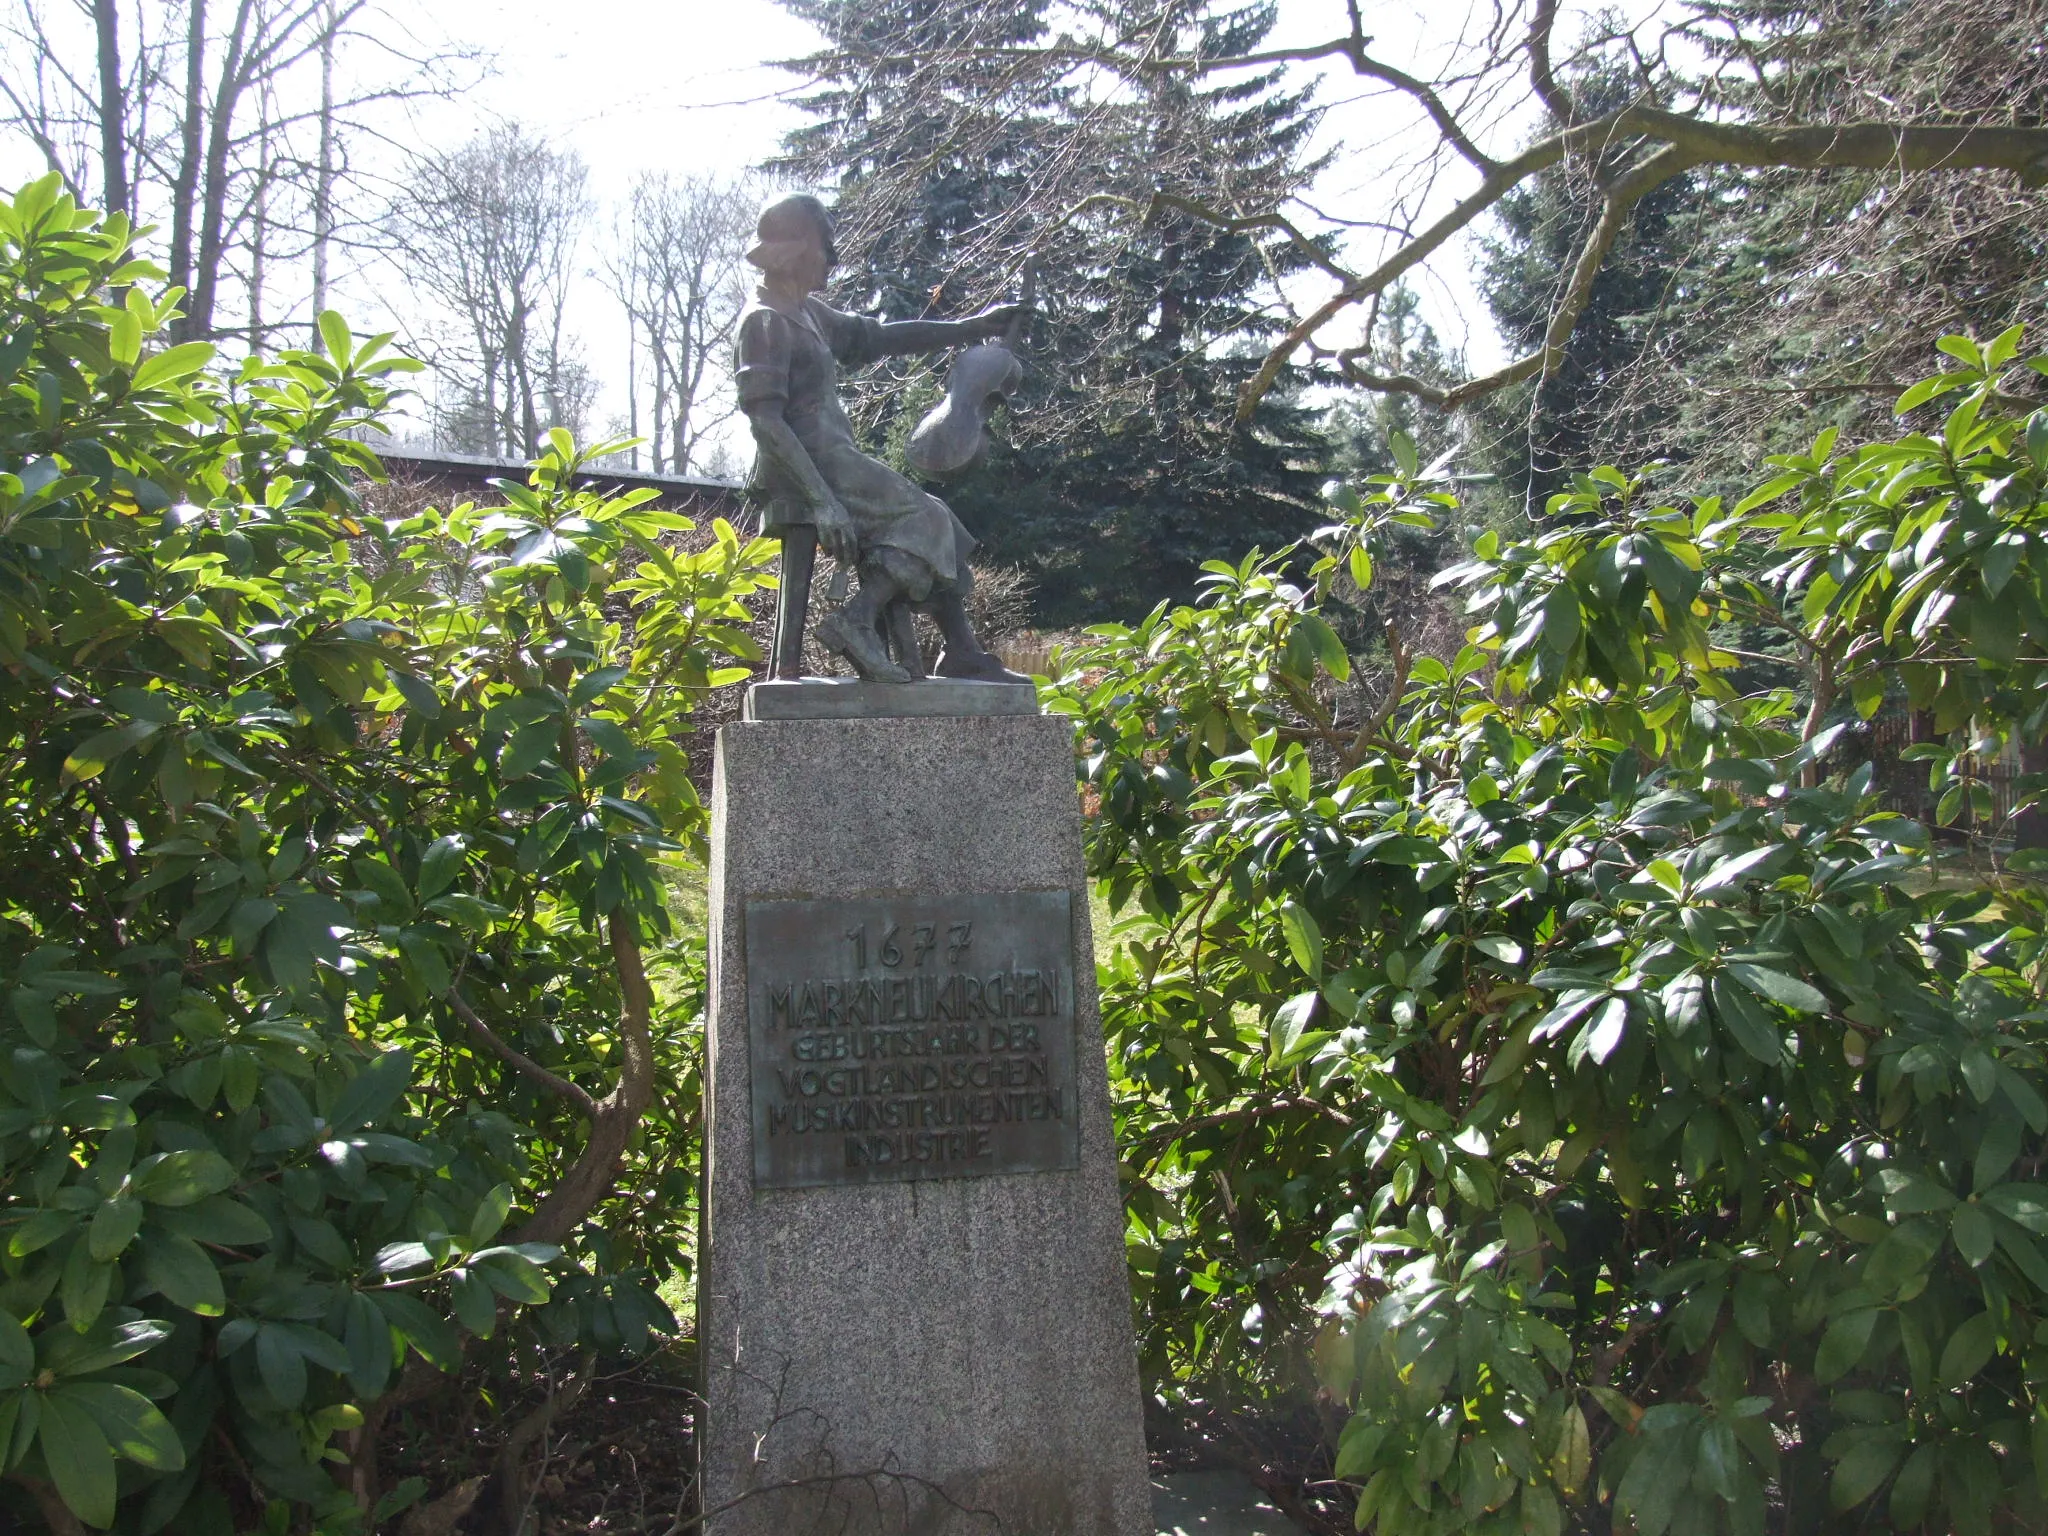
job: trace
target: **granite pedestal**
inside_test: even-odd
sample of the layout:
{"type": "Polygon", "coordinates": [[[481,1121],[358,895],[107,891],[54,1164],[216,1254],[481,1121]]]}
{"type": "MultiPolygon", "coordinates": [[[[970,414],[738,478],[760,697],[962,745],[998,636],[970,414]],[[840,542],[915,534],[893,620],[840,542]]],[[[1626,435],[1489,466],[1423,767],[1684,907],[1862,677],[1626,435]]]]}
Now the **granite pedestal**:
{"type": "Polygon", "coordinates": [[[814,1530],[894,1536],[1150,1536],[1151,1519],[1119,1196],[1083,874],[1071,727],[1064,719],[1002,714],[743,720],[719,732],[714,784],[704,1241],[698,1279],[698,1340],[706,1408],[697,1436],[710,1536],[785,1536],[814,1530]]]}

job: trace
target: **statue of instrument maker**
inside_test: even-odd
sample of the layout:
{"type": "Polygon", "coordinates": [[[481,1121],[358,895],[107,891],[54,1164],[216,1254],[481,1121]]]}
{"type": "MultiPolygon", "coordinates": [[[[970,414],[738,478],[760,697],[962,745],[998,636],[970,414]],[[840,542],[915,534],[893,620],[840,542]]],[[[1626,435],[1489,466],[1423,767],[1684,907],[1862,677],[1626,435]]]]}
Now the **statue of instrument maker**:
{"type": "Polygon", "coordinates": [[[841,313],[814,296],[837,261],[831,218],[818,198],[800,194],[773,201],[759,216],[758,243],[746,254],[765,279],[739,322],[737,350],[738,395],[758,447],[754,486],[767,497],[761,532],[782,542],[781,581],[771,675],[779,680],[800,677],[802,640],[816,549],[859,573],[859,591],[815,628],[818,641],[870,681],[910,682],[914,674],[890,656],[884,635],[894,633],[900,655],[910,645],[909,607],[930,614],[945,640],[935,669],[941,676],[1003,682],[1029,681],[1003,668],[974,636],[963,602],[972,582],[968,559],[975,542],[946,504],[859,449],[835,390],[839,366],[859,367],[884,356],[921,353],[996,336],[1020,313],[1020,305],[1000,305],[964,321],[880,322],[841,313]]]}

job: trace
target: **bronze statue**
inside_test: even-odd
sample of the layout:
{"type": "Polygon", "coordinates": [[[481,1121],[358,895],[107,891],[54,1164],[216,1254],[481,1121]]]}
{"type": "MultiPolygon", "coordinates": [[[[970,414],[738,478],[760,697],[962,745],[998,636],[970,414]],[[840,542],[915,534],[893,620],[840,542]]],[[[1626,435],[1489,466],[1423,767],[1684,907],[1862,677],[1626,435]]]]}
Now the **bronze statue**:
{"type": "Polygon", "coordinates": [[[1021,305],[999,305],[967,320],[883,323],[838,312],[816,296],[837,259],[831,218],[819,199],[799,194],[773,201],[759,217],[757,243],[746,256],[764,275],[755,299],[740,319],[737,349],[738,394],[757,443],[754,489],[765,497],[762,532],[782,541],[780,588],[771,677],[799,678],[803,633],[817,548],[859,574],[858,592],[815,628],[821,647],[848,660],[864,680],[906,682],[924,673],[909,619],[913,608],[933,618],[945,643],[934,670],[944,677],[1025,683],[983,648],[971,629],[964,603],[972,581],[968,560],[976,542],[946,504],[858,448],[835,389],[839,366],[858,367],[885,356],[927,352],[997,336],[1021,313],[1021,305]]]}

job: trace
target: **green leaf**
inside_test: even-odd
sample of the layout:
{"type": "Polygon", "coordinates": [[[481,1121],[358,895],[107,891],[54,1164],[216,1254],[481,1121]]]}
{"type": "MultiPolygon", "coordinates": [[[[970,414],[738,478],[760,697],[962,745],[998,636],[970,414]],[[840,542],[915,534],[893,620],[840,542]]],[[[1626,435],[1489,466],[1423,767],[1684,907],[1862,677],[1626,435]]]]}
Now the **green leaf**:
{"type": "Polygon", "coordinates": [[[1374,1422],[1369,1414],[1359,1413],[1347,1420],[1340,1435],[1334,1475],[1344,1479],[1358,1479],[1374,1470],[1376,1453],[1388,1434],[1386,1427],[1374,1422]]]}
{"type": "Polygon", "coordinates": [[[383,1120],[398,1106],[411,1083],[415,1063],[411,1054],[403,1049],[394,1049],[378,1055],[352,1077],[336,1100],[328,1117],[331,1129],[341,1132],[354,1131],[383,1120]]]}
{"type": "Polygon", "coordinates": [[[1616,1492],[1616,1507],[1633,1515],[1641,1536],[1660,1536],[1671,1524],[1679,1498],[1691,1483],[1691,1436],[1680,1429],[1645,1437],[1616,1492]]]}
{"type": "Polygon", "coordinates": [[[211,343],[191,342],[169,348],[144,360],[132,376],[132,388],[139,391],[158,387],[190,376],[200,371],[214,356],[215,348],[211,343]]]}
{"type": "MultiPolygon", "coordinates": [[[[21,1323],[6,1308],[0,1308],[0,1390],[17,1386],[28,1380],[35,1370],[35,1354],[33,1344],[21,1323]]],[[[0,1464],[4,1464],[5,1447],[4,1439],[0,1439],[0,1464]]]]}
{"type": "Polygon", "coordinates": [[[558,748],[560,730],[553,720],[543,720],[519,728],[511,737],[500,754],[498,766],[501,778],[508,784],[529,777],[558,748]]]}
{"type": "Polygon", "coordinates": [[[321,311],[318,317],[318,329],[327,353],[337,366],[347,368],[353,357],[353,341],[349,326],[343,316],[332,309],[321,311]]]}
{"type": "Polygon", "coordinates": [[[1585,1056],[1596,1064],[1605,1064],[1623,1040],[1629,1008],[1624,997],[1616,995],[1609,997],[1587,1023],[1578,1039],[1583,1043],[1585,1056]]]}
{"type": "Polygon", "coordinates": [[[373,1302],[391,1324],[421,1357],[443,1370],[451,1369],[460,1362],[461,1346],[457,1333],[442,1316],[416,1297],[401,1291],[380,1291],[370,1295],[373,1302]]]}
{"type": "Polygon", "coordinates": [[[1712,977],[1709,990],[1716,1016],[1741,1048],[1756,1060],[1770,1066],[1777,1066],[1784,1057],[1784,1042],[1777,1026],[1747,990],[1734,984],[1723,970],[1712,977]]]}
{"type": "Polygon", "coordinates": [[[2019,1122],[2008,1113],[1997,1118],[1986,1131],[1973,1161],[1972,1188],[1982,1193],[1991,1190],[2010,1168],[2020,1150],[2021,1130],[2019,1122]]]}
{"type": "Polygon", "coordinates": [[[1557,1443],[1551,1457],[1550,1470],[1558,1489],[1567,1499],[1575,1499],[1586,1484],[1591,1472],[1592,1452],[1589,1426],[1581,1405],[1574,1399],[1562,1416],[1557,1443]]]}
{"type": "Polygon", "coordinates": [[[1961,1204],[1956,1207],[1951,1216],[1951,1235],[1958,1251],[1972,1267],[1981,1267],[1994,1251],[1996,1236],[1990,1217],[1976,1204],[1961,1204]]]}
{"type": "Polygon", "coordinates": [[[1957,1328],[1944,1345],[1936,1372],[1944,1390],[1955,1390],[1974,1378],[1992,1358],[1996,1343],[1996,1324],[1989,1310],[1976,1314],[1957,1328]]]}
{"type": "Polygon", "coordinates": [[[42,1393],[37,1442],[63,1503],[84,1523],[103,1530],[111,1526],[115,1516],[116,1484],[113,1453],[96,1420],[81,1406],[66,1400],[55,1392],[42,1393]]]}
{"type": "Polygon", "coordinates": [[[1932,1492],[1937,1463],[1937,1447],[1930,1443],[1915,1448],[1893,1484],[1889,1507],[1893,1528],[1900,1531],[1916,1530],[1923,1524],[1932,1492]]]}
{"type": "Polygon", "coordinates": [[[1902,1169],[1886,1168],[1876,1174],[1876,1183],[1883,1194],[1887,1209],[1898,1215],[1910,1215],[1949,1210],[1957,1203],[1953,1193],[1923,1174],[1902,1169]]]}
{"type": "Polygon", "coordinates": [[[470,1226],[469,1236],[472,1247],[481,1247],[489,1243],[501,1229],[512,1208],[513,1194],[510,1184],[500,1183],[491,1190],[478,1205],[470,1226]]]}
{"type": "Polygon", "coordinates": [[[1405,431],[1395,427],[1388,435],[1388,446],[1404,480],[1415,479],[1419,465],[1419,452],[1414,439],[1405,431]]]}
{"type": "Polygon", "coordinates": [[[221,1316],[225,1310],[225,1293],[214,1258],[189,1237],[153,1233],[145,1238],[142,1248],[143,1273],[146,1280],[175,1305],[203,1316],[221,1316]]]}
{"type": "Polygon", "coordinates": [[[1741,1460],[1733,1431],[1729,1424],[1717,1420],[1709,1423],[1702,1433],[1694,1476],[1695,1486],[1733,1504],[1741,1494],[1741,1460]]]}
{"type": "Polygon", "coordinates": [[[1896,1437],[1888,1435],[1863,1435],[1837,1463],[1831,1480],[1830,1498],[1833,1508],[1840,1511],[1855,1507],[1874,1495],[1899,1463],[1906,1448],[1896,1437]]]}
{"type": "Polygon", "coordinates": [[[232,1187],[236,1179],[235,1167],[215,1151],[185,1148],[148,1159],[138,1167],[131,1179],[131,1188],[139,1198],[152,1204],[176,1207],[189,1206],[232,1187]]]}
{"type": "Polygon", "coordinates": [[[1836,1380],[1856,1365],[1867,1347],[1880,1313],[1879,1308],[1863,1307],[1838,1314],[1829,1324],[1817,1349],[1814,1368],[1815,1378],[1823,1384],[1836,1380]]]}
{"type": "Polygon", "coordinates": [[[118,757],[153,737],[162,728],[156,721],[134,720],[120,727],[101,731],[85,739],[66,757],[62,769],[62,782],[67,785],[95,779],[118,757]]]}
{"type": "Polygon", "coordinates": [[[165,1323],[155,1320],[141,1320],[120,1325],[106,1342],[86,1348],[82,1353],[66,1359],[57,1367],[59,1375],[67,1377],[92,1374],[135,1358],[171,1337],[173,1331],[165,1323]]]}
{"type": "Polygon", "coordinates": [[[481,1273],[492,1289],[509,1299],[531,1305],[540,1305],[547,1301],[551,1292],[545,1272],[531,1260],[508,1247],[476,1255],[472,1259],[472,1273],[481,1273]]]}
{"type": "Polygon", "coordinates": [[[185,1466],[185,1453],[176,1431],[163,1414],[142,1394],[119,1384],[101,1382],[66,1383],[54,1389],[51,1396],[84,1410],[97,1424],[106,1437],[114,1454],[154,1471],[177,1472],[185,1466]]]}
{"type": "Polygon", "coordinates": [[[2048,1235],[2048,1187],[2025,1183],[2008,1183],[1999,1185],[1985,1192],[1979,1197],[1981,1202],[2036,1234],[2048,1235]]]}
{"type": "Polygon", "coordinates": [[[78,1331],[88,1330],[101,1314],[112,1282],[118,1270],[118,1263],[101,1263],[93,1260],[88,1243],[78,1242],[71,1246],[60,1281],[59,1294],[67,1322],[78,1331]]]}
{"type": "Polygon", "coordinates": [[[466,1330],[480,1338],[489,1338],[494,1330],[497,1304],[496,1294],[483,1275],[472,1269],[457,1270],[451,1289],[451,1297],[457,1319],[466,1330]]]}
{"type": "Polygon", "coordinates": [[[1506,937],[1494,935],[1482,935],[1472,941],[1472,948],[1502,964],[1511,966],[1520,964],[1524,957],[1524,950],[1518,942],[1506,937]]]}
{"type": "Polygon", "coordinates": [[[356,1291],[349,1299],[344,1335],[349,1361],[348,1375],[351,1385],[367,1401],[382,1394],[393,1366],[392,1328],[370,1297],[356,1291]]]}
{"type": "Polygon", "coordinates": [[[141,1224],[143,1213],[142,1203],[129,1195],[118,1195],[101,1203],[88,1227],[88,1245],[92,1258],[103,1263],[117,1258],[133,1239],[141,1224]]]}
{"type": "Polygon", "coordinates": [[[245,1247],[267,1243],[275,1239],[269,1220],[248,1205],[216,1195],[184,1208],[161,1208],[151,1214],[154,1224],[171,1233],[200,1242],[229,1247],[245,1247]]]}
{"type": "Polygon", "coordinates": [[[1569,582],[1560,581],[1548,594],[1542,606],[1541,638],[1545,648],[1559,657],[1568,655],[1579,639],[1582,629],[1579,594],[1569,582]]]}
{"type": "Polygon", "coordinates": [[[1337,682],[1348,681],[1351,671],[1350,658],[1337,634],[1326,621],[1314,612],[1305,612],[1296,621],[1296,630],[1306,636],[1320,665],[1337,682]]]}
{"type": "Polygon", "coordinates": [[[1985,366],[1983,354],[1975,340],[1963,334],[1949,334],[1941,337],[1935,343],[1937,350],[1958,360],[1972,371],[1981,372],[1985,366]]]}
{"type": "Polygon", "coordinates": [[[78,1225],[78,1216],[73,1212],[61,1210],[41,1210],[33,1213],[10,1236],[6,1251],[13,1257],[20,1258],[38,1251],[70,1233],[78,1225]]]}
{"type": "Polygon", "coordinates": [[[1923,404],[1967,383],[1967,376],[1960,373],[1948,373],[1920,380],[1901,394],[1895,403],[1895,414],[1903,415],[1923,404]]]}
{"type": "Polygon", "coordinates": [[[1313,916],[1299,904],[1290,900],[1283,905],[1279,915],[1285,942],[1296,964],[1311,980],[1320,981],[1323,967],[1323,940],[1319,926],[1313,916]]]}
{"type": "Polygon", "coordinates": [[[257,1364],[265,1388],[281,1407],[294,1410],[303,1400],[308,1386],[305,1361],[295,1337],[283,1324],[265,1323],[259,1326],[256,1338],[257,1364]]]}
{"type": "Polygon", "coordinates": [[[1754,992],[1795,1011],[1807,1013],[1825,1013],[1830,1005],[1826,996],[1805,982],[1783,973],[1749,963],[1731,962],[1724,969],[1754,992]]]}
{"type": "Polygon", "coordinates": [[[438,838],[430,845],[421,859],[418,886],[421,901],[428,900],[450,887],[463,863],[463,849],[458,839],[451,835],[438,838]]]}
{"type": "Polygon", "coordinates": [[[1300,1045],[1314,1014],[1320,994],[1312,989],[1296,995],[1276,1008],[1269,1036],[1269,1045],[1274,1062],[1287,1062],[1300,1045]]]}

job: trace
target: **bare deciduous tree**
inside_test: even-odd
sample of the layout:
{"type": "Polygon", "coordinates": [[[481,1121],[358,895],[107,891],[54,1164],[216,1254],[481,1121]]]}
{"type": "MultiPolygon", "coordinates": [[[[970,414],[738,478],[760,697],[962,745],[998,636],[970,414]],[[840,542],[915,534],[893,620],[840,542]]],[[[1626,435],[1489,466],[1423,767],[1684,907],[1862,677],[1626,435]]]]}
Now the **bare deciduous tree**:
{"type": "Polygon", "coordinates": [[[734,413],[734,404],[715,405],[714,390],[727,364],[734,328],[745,302],[747,274],[742,258],[758,201],[750,185],[711,178],[654,173],[640,176],[620,217],[602,269],[607,286],[625,310],[630,328],[627,382],[630,435],[649,439],[653,471],[707,471],[709,436],[734,413]]]}
{"type": "Polygon", "coordinates": [[[416,98],[457,92],[478,59],[474,50],[421,45],[395,16],[365,0],[178,0],[123,10],[118,0],[16,0],[0,21],[0,125],[24,132],[78,195],[162,231],[145,252],[161,258],[171,281],[189,294],[179,333],[189,339],[240,333],[223,315],[248,313],[252,347],[275,325],[309,321],[326,302],[332,251],[361,232],[366,182],[349,164],[348,144],[373,128],[379,113],[416,98]],[[290,302],[272,307],[258,289],[310,257],[313,279],[290,302]],[[225,297],[239,285],[247,294],[240,306],[225,297]]]}
{"type": "Polygon", "coordinates": [[[558,150],[514,122],[494,126],[458,149],[416,157],[389,226],[406,279],[431,308],[422,318],[421,339],[438,376],[437,434],[451,448],[523,458],[533,452],[542,429],[556,424],[580,430],[595,389],[566,327],[565,307],[574,276],[581,229],[590,214],[586,168],[572,151],[558,150]]]}

